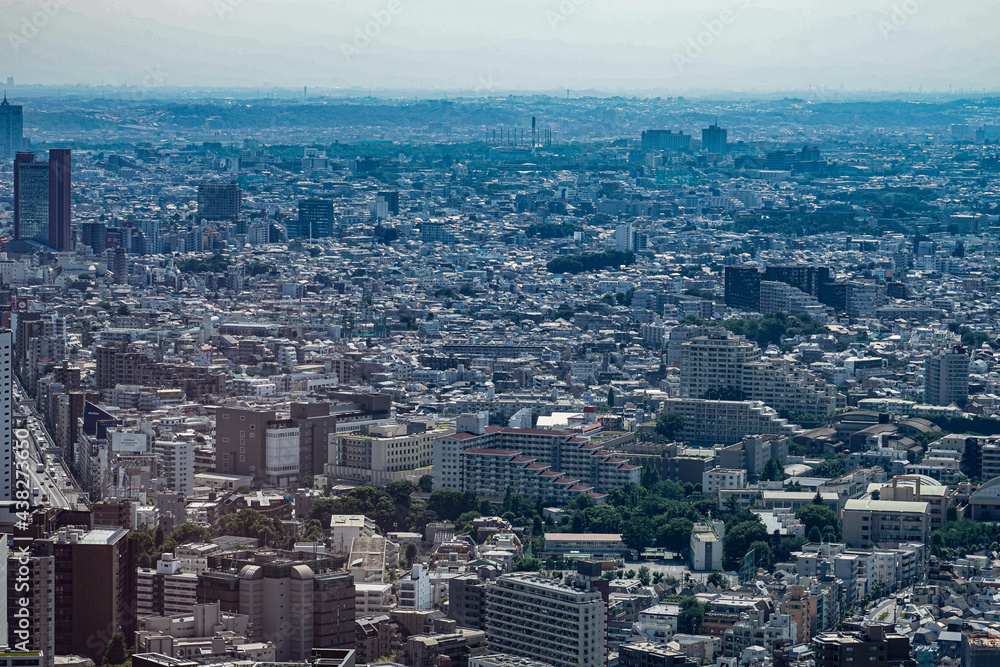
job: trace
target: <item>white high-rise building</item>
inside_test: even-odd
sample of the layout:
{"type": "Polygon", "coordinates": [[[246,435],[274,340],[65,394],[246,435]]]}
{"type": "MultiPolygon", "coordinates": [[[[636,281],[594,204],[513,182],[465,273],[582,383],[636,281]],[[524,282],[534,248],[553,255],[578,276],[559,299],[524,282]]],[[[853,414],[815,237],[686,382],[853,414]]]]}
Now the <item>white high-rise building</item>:
{"type": "Polygon", "coordinates": [[[265,432],[266,443],[265,448],[265,473],[268,479],[278,486],[286,486],[294,481],[299,474],[300,429],[296,427],[277,426],[272,428],[267,428],[265,432]]]}
{"type": "Polygon", "coordinates": [[[634,240],[635,236],[635,230],[633,225],[627,223],[618,226],[615,231],[615,242],[616,250],[621,251],[630,251],[635,250],[634,240]]]}
{"type": "Polygon", "coordinates": [[[931,405],[948,405],[952,403],[961,404],[967,400],[969,391],[969,364],[970,358],[965,348],[955,346],[931,357],[927,361],[925,367],[925,402],[931,405]]]}
{"type": "Polygon", "coordinates": [[[13,376],[12,372],[13,336],[11,330],[2,330],[0,334],[0,442],[2,446],[4,455],[0,462],[0,500],[7,501],[14,500],[14,490],[13,465],[14,460],[12,419],[13,415],[13,376]]]}
{"type": "Polygon", "coordinates": [[[193,494],[194,484],[194,443],[189,441],[156,441],[155,450],[161,480],[168,491],[189,497],[193,494]]]}

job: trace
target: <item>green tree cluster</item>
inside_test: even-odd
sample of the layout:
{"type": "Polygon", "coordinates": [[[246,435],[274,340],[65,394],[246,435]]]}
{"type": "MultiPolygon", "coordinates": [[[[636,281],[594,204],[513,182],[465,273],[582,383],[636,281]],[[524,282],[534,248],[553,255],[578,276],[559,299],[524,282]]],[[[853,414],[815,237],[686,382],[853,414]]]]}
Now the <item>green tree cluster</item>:
{"type": "Polygon", "coordinates": [[[546,267],[549,272],[558,274],[563,273],[575,274],[602,270],[608,268],[615,268],[621,266],[629,266],[635,263],[636,257],[635,253],[631,251],[608,250],[596,253],[587,253],[578,255],[554,258],[548,262],[546,267]]]}

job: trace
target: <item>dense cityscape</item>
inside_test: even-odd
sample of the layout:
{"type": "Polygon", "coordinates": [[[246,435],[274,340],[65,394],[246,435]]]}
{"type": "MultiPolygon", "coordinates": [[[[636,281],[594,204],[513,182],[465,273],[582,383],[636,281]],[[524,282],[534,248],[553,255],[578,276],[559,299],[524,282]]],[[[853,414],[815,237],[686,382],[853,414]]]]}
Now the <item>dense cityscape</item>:
{"type": "Polygon", "coordinates": [[[1000,121],[1000,101],[990,96],[761,96],[757,99],[503,95],[427,100],[282,91],[259,95],[117,91],[16,85],[11,77],[0,110],[0,444],[0,565],[2,664],[8,667],[217,667],[267,665],[462,667],[911,667],[1000,665],[1000,121]]]}

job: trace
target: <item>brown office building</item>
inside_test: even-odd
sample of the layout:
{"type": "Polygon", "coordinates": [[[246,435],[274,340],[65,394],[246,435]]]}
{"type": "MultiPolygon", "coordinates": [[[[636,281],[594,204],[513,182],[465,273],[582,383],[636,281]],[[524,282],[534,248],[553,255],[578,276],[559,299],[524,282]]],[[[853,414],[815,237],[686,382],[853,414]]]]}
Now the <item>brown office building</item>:
{"type": "Polygon", "coordinates": [[[136,545],[128,530],[123,528],[84,530],[64,527],[49,538],[35,541],[33,548],[39,556],[52,556],[54,564],[53,580],[54,650],[57,655],[82,655],[100,664],[109,641],[116,632],[122,631],[130,644],[136,628],[136,545]]]}
{"type": "Polygon", "coordinates": [[[483,581],[477,574],[471,573],[449,578],[449,594],[448,617],[456,621],[457,625],[462,628],[483,629],[485,620],[485,602],[487,582],[483,581]]]}
{"type": "Polygon", "coordinates": [[[293,403],[290,407],[290,418],[300,429],[300,474],[304,476],[321,475],[324,470],[324,465],[327,461],[330,435],[336,433],[337,416],[331,414],[331,405],[327,402],[317,402],[313,403],[293,403]]]}
{"type": "Polygon", "coordinates": [[[299,429],[295,420],[279,419],[276,411],[233,408],[218,408],[216,415],[216,469],[217,473],[252,476],[257,483],[269,482],[283,487],[283,481],[299,475],[300,454],[299,429]],[[295,448],[294,454],[288,451],[291,446],[295,448]]]}

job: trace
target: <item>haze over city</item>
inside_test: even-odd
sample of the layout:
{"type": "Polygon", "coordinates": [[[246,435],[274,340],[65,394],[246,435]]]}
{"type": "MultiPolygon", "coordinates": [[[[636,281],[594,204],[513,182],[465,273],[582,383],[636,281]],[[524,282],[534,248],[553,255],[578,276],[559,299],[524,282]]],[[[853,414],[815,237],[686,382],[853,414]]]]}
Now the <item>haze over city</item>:
{"type": "Polygon", "coordinates": [[[0,4],[0,50],[3,66],[25,84],[163,87],[299,87],[472,91],[481,95],[512,91],[560,91],[566,89],[635,94],[704,91],[766,92],[820,88],[851,91],[992,90],[1000,72],[1000,47],[993,36],[1000,21],[1000,5],[978,0],[935,2],[928,0],[714,0],[702,1],[514,0],[509,2],[428,0],[174,0],[166,3],[135,0],[3,0],[0,4]]]}

